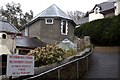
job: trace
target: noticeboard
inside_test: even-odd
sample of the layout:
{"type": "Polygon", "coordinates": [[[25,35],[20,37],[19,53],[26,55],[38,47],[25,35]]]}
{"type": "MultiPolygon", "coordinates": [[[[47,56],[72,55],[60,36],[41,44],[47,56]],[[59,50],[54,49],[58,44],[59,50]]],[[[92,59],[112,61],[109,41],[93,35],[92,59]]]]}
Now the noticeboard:
{"type": "Polygon", "coordinates": [[[15,55],[9,54],[11,55],[7,55],[7,73],[6,71],[7,76],[17,76],[30,75],[34,75],[34,56],[20,55],[15,55]]]}

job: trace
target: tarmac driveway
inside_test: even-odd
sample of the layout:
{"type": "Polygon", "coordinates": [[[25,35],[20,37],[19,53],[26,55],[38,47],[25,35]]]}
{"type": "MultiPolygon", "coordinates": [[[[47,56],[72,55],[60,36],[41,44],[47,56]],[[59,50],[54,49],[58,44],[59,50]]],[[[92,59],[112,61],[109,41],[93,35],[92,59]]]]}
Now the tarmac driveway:
{"type": "Polygon", "coordinates": [[[85,75],[85,78],[90,78],[88,79],[93,78],[91,79],[95,78],[99,78],[104,79],[102,78],[107,79],[117,79],[118,80],[118,53],[103,53],[105,52],[102,53],[96,52],[92,54],[92,58],[93,56],[92,61],[93,61],[90,68],[89,69],[88,73],[85,75]]]}

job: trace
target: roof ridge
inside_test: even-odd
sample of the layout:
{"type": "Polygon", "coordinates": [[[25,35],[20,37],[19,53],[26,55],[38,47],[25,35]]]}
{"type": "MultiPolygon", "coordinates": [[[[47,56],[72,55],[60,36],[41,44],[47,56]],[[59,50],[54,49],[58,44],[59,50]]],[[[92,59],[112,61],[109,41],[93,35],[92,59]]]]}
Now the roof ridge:
{"type": "Polygon", "coordinates": [[[58,11],[57,10],[58,7],[54,4],[52,5],[56,7],[53,8],[55,8],[55,12],[57,15],[58,17],[60,15],[58,11]]]}

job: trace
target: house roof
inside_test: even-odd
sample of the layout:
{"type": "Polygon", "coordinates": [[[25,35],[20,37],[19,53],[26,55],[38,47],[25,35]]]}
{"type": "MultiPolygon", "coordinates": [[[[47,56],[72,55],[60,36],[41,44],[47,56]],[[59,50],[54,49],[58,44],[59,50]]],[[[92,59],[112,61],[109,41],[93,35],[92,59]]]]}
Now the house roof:
{"type": "Polygon", "coordinates": [[[72,20],[70,17],[59,8],[54,4],[52,5],[40,13],[36,16],[34,16],[36,17],[32,19],[34,19],[38,17],[61,17],[67,19],[71,19],[72,20]]]}
{"type": "Polygon", "coordinates": [[[109,0],[106,2],[116,2],[118,0],[109,0]]]}
{"type": "Polygon", "coordinates": [[[89,17],[85,17],[78,19],[76,22],[77,25],[83,24],[87,22],[89,22],[89,17]]]}
{"type": "Polygon", "coordinates": [[[50,18],[48,17],[52,18],[50,17],[55,17],[67,19],[73,22],[73,25],[74,23],[76,25],[75,21],[71,18],[59,8],[54,4],[52,5],[37,15],[30,21],[26,24],[25,24],[21,30],[23,30],[26,26],[31,24],[32,23],[37,21],[41,18],[50,18]]]}
{"type": "Polygon", "coordinates": [[[110,10],[115,8],[114,3],[115,2],[109,1],[105,2],[99,4],[96,4],[92,10],[91,9],[90,13],[94,12],[94,10],[97,6],[100,7],[100,12],[102,12],[110,10]]]}
{"type": "Polygon", "coordinates": [[[98,5],[101,7],[101,12],[104,11],[109,10],[115,7],[113,2],[105,2],[98,5]]]}
{"type": "Polygon", "coordinates": [[[0,32],[4,32],[13,33],[19,33],[19,30],[13,25],[7,21],[0,20],[0,32]]]}
{"type": "Polygon", "coordinates": [[[27,48],[32,49],[38,47],[42,47],[46,45],[46,43],[42,42],[42,41],[35,37],[30,38],[26,37],[21,37],[23,38],[17,38],[16,41],[16,47],[19,48],[27,48]]]}

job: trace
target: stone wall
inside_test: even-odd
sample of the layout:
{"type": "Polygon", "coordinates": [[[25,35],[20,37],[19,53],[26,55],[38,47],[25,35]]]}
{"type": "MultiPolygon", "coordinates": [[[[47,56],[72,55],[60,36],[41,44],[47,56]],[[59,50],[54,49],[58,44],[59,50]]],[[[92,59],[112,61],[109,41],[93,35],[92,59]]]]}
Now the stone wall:
{"type": "Polygon", "coordinates": [[[77,50],[79,51],[80,49],[80,51],[84,49],[86,47],[90,46],[91,45],[90,38],[89,36],[84,36],[84,38],[79,38],[75,37],[74,43],[78,44],[77,45],[77,50]]]}
{"type": "Polygon", "coordinates": [[[120,46],[118,47],[102,47],[98,46],[94,48],[94,52],[100,52],[113,53],[120,53],[120,46]]]}

